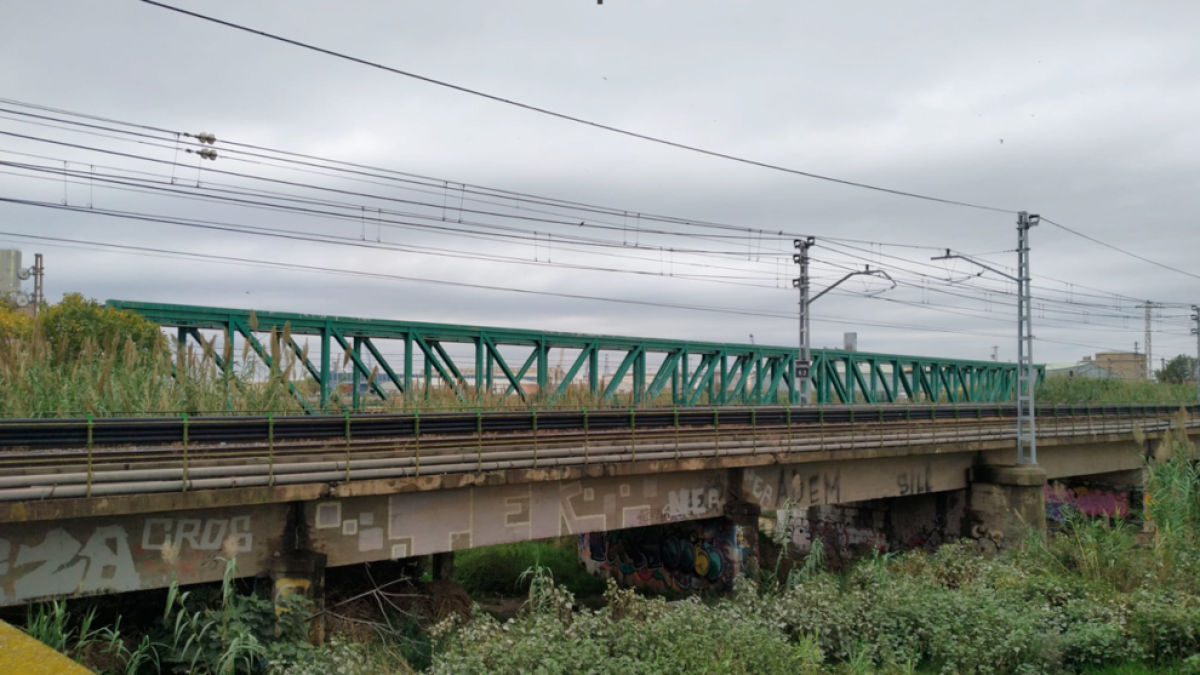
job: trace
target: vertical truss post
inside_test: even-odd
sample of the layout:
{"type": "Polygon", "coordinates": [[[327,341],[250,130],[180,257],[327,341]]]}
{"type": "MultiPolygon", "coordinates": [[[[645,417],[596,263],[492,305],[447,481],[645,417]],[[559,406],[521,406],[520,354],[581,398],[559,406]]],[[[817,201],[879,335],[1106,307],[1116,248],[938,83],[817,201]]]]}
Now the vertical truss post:
{"type": "Polygon", "coordinates": [[[495,365],[492,350],[488,348],[485,342],[485,337],[481,336],[481,343],[484,343],[485,359],[485,369],[486,373],[485,378],[485,391],[490,395],[494,390],[494,378],[493,373],[495,365]]]}
{"type": "MultiPolygon", "coordinates": [[[[360,410],[361,403],[360,398],[360,391],[362,380],[362,373],[358,367],[353,367],[352,385],[353,389],[352,396],[352,406],[355,411],[360,410]]],[[[352,343],[352,349],[356,364],[361,362],[361,357],[363,338],[355,336],[352,343]]]]}
{"type": "Polygon", "coordinates": [[[635,358],[633,369],[633,401],[634,405],[641,405],[645,402],[646,388],[646,354],[645,350],[640,350],[635,358]]]}
{"type": "Polygon", "coordinates": [[[540,400],[546,398],[549,386],[549,382],[547,358],[547,345],[545,340],[538,340],[535,346],[537,362],[537,376],[538,398],[540,400]]]}
{"type": "Polygon", "coordinates": [[[687,405],[688,400],[690,393],[689,382],[690,384],[690,354],[688,348],[684,347],[682,350],[679,377],[680,386],[676,387],[674,392],[675,396],[674,401],[674,405],[687,405]]]}
{"type": "Polygon", "coordinates": [[[483,399],[483,394],[485,390],[485,375],[484,371],[486,367],[485,347],[482,336],[476,336],[473,341],[475,349],[475,386],[477,402],[481,403],[483,399]]]}
{"type": "Polygon", "coordinates": [[[589,392],[593,398],[599,394],[600,375],[599,366],[599,345],[594,342],[588,357],[588,370],[589,392]]]}
{"type": "Polygon", "coordinates": [[[729,373],[727,356],[723,353],[719,360],[720,387],[717,399],[714,403],[719,404],[724,404],[728,402],[729,398],[729,373]]]}
{"type": "MultiPolygon", "coordinates": [[[[708,405],[716,405],[716,380],[719,376],[718,374],[719,366],[715,364],[721,360],[720,353],[713,355],[711,364],[704,380],[704,387],[707,387],[708,397],[708,405]]],[[[696,399],[701,398],[697,394],[696,399]]]]}
{"type": "Polygon", "coordinates": [[[431,381],[433,369],[433,354],[429,351],[422,349],[423,371],[423,381],[424,399],[427,403],[429,399],[431,388],[431,381]]]}
{"type": "Polygon", "coordinates": [[[321,343],[320,386],[320,409],[325,410],[328,404],[331,391],[331,344],[332,340],[331,331],[331,327],[327,322],[322,328],[320,332],[321,343]]]}
{"type": "Polygon", "coordinates": [[[1023,211],[1018,214],[1018,375],[1017,389],[1018,423],[1018,455],[1017,460],[1019,464],[1037,464],[1035,391],[1036,379],[1032,360],[1033,346],[1029,229],[1037,224],[1039,217],[1023,211]]]}
{"type": "Polygon", "coordinates": [[[404,339],[404,365],[403,384],[405,397],[411,396],[412,392],[413,352],[413,344],[411,332],[406,332],[404,339]]]}

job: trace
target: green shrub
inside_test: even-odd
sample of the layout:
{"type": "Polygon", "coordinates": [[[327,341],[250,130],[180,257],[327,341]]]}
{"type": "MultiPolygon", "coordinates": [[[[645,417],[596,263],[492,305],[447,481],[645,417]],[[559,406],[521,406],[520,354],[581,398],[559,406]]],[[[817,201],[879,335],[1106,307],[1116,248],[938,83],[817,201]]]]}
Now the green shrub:
{"type": "Polygon", "coordinates": [[[41,331],[61,360],[69,362],[74,360],[83,354],[87,343],[107,348],[111,345],[114,352],[128,341],[133,343],[136,348],[144,350],[164,339],[158,325],[137,314],[109,307],[75,293],[65,294],[60,303],[42,306],[36,319],[37,329],[41,331]]]}
{"type": "Polygon", "coordinates": [[[445,642],[430,671],[434,675],[496,675],[506,673],[621,675],[803,675],[820,673],[822,654],[811,640],[790,641],[774,619],[762,613],[755,591],[739,593],[739,599],[706,606],[694,598],[669,605],[662,599],[648,599],[609,584],[607,608],[572,612],[573,595],[546,579],[531,586],[530,611],[504,624],[484,614],[462,628],[443,624],[436,633],[445,642]]]}
{"type": "Polygon", "coordinates": [[[575,537],[562,539],[522,542],[467,550],[456,553],[454,578],[472,597],[495,597],[520,596],[528,594],[530,579],[522,576],[525,571],[534,567],[544,568],[558,584],[578,596],[600,595],[605,589],[605,582],[581,569],[575,537]]]}
{"type": "Polygon", "coordinates": [[[1102,379],[1054,376],[1046,378],[1037,388],[1036,396],[1038,403],[1085,404],[1126,403],[1167,404],[1186,404],[1196,402],[1196,393],[1194,385],[1182,384],[1164,384],[1146,380],[1102,379]]]}

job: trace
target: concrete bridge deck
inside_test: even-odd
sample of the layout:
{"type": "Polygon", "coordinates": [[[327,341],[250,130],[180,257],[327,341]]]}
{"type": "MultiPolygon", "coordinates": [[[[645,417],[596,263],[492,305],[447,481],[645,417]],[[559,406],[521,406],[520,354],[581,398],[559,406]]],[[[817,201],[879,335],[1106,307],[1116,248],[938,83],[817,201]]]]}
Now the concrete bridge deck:
{"type": "MultiPolygon", "coordinates": [[[[466,435],[416,439],[362,439],[361,444],[273,444],[269,458],[262,447],[196,446],[185,460],[178,446],[8,453],[0,466],[0,607],[46,598],[118,592],[165,586],[174,574],[185,584],[220,579],[225,555],[236,552],[239,575],[311,575],[321,568],[447,552],[509,542],[705,520],[794,505],[817,507],[894,499],[897,510],[933,495],[985,493],[975,486],[993,480],[995,471],[1015,464],[1015,422],[1010,419],[946,419],[782,426],[696,427],[589,434],[584,440],[576,433],[466,435]]],[[[1109,416],[1077,415],[1044,420],[1039,428],[1039,463],[1046,481],[1141,470],[1152,447],[1173,426],[1200,427],[1197,411],[1179,417],[1156,410],[1109,416]]]]}

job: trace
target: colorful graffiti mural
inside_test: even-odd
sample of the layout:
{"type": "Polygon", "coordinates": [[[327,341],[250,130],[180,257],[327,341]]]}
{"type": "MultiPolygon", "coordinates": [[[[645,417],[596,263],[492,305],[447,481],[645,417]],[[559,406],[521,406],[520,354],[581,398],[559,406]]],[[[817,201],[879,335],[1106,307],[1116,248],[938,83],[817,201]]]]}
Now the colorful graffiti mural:
{"type": "Polygon", "coordinates": [[[1062,522],[1072,510],[1090,517],[1113,517],[1124,518],[1130,514],[1130,493],[1126,491],[1084,486],[1069,486],[1060,482],[1045,485],[1044,491],[1047,519],[1052,522],[1062,522]]]}
{"type": "Polygon", "coordinates": [[[579,538],[580,559],[591,573],[617,579],[620,583],[661,593],[683,593],[729,589],[751,554],[751,538],[740,532],[742,527],[724,519],[711,519],[696,522],[583,534],[579,538]]]}

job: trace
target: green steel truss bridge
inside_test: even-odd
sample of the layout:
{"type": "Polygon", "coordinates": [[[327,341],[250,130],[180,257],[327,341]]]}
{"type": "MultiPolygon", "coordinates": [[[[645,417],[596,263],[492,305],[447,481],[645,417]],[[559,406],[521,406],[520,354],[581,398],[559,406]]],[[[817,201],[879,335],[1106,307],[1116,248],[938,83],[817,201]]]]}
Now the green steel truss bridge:
{"type": "MultiPolygon", "coordinates": [[[[798,353],[795,348],[748,344],[701,342],[271,312],[110,300],[108,306],[135,312],[163,326],[176,328],[181,347],[191,340],[204,347],[209,341],[201,331],[217,332],[232,340],[240,336],[267,366],[274,365],[265,335],[285,336],[298,361],[320,385],[320,394],[313,402],[292,384],[292,392],[309,412],[319,412],[337,395],[335,361],[348,354],[354,408],[358,410],[364,383],[372,396],[389,401],[388,381],[400,394],[411,395],[425,390],[436,377],[464,401],[481,400],[486,392],[518,397],[522,403],[560,399],[574,388],[610,403],[620,394],[634,406],[662,405],[666,394],[674,406],[783,403],[800,401],[792,364],[798,353]],[[311,358],[295,338],[319,337],[320,347],[311,358]],[[617,365],[610,375],[601,375],[601,362],[612,355],[617,365]],[[379,367],[377,372],[364,361],[364,349],[379,367]],[[556,350],[561,364],[551,365],[556,350]],[[568,349],[572,358],[561,362],[568,349]]],[[[994,402],[1012,400],[1016,378],[1015,364],[815,349],[810,377],[818,403],[994,402]]],[[[208,350],[219,368],[230,368],[216,350],[208,350]]],[[[1037,366],[1040,381],[1045,367],[1037,366]]]]}

